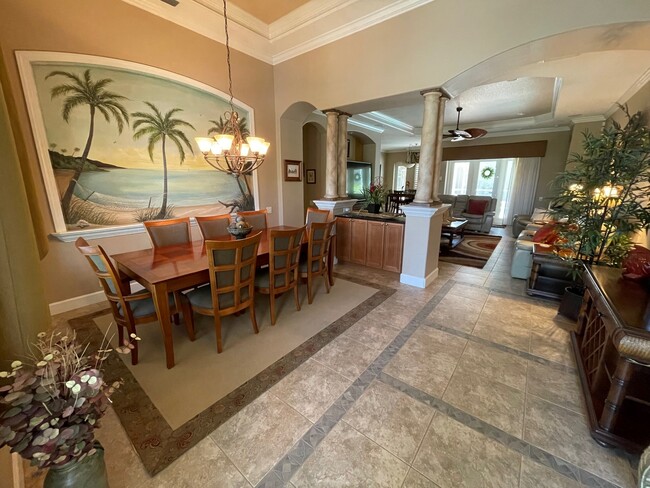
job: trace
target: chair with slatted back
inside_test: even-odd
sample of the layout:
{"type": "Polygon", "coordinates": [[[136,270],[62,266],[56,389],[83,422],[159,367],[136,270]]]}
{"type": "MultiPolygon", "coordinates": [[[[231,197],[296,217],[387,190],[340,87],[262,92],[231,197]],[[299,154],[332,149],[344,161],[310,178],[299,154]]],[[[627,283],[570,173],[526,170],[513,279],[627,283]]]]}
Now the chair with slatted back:
{"type": "Polygon", "coordinates": [[[256,271],[255,282],[255,288],[257,292],[269,295],[270,306],[271,324],[275,326],[276,320],[275,300],[276,296],[293,289],[296,306],[296,310],[300,311],[299,288],[298,290],[299,281],[298,270],[302,238],[306,227],[302,227],[294,230],[271,230],[269,238],[269,267],[256,271]]]}
{"type": "MultiPolygon", "coordinates": [[[[118,275],[109,257],[101,246],[91,246],[82,238],[78,238],[75,243],[76,247],[87,259],[100,282],[111,307],[113,317],[118,327],[118,335],[120,346],[124,340],[124,329],[128,330],[127,335],[136,334],[136,325],[159,321],[150,292],[145,289],[131,294],[130,285],[119,280],[118,275]]],[[[170,313],[174,314],[182,312],[187,334],[191,341],[195,340],[192,312],[188,301],[181,293],[176,296],[169,293],[169,303],[170,313]]],[[[131,356],[132,364],[136,365],[138,361],[137,341],[135,341],[131,356]]]]}
{"type": "Polygon", "coordinates": [[[308,206],[306,216],[306,224],[308,225],[312,223],[312,222],[316,222],[320,223],[327,222],[331,216],[331,212],[328,210],[323,210],[311,207],[308,206]]]}
{"type": "Polygon", "coordinates": [[[154,248],[191,243],[191,232],[190,221],[189,217],[183,217],[181,218],[169,219],[161,220],[145,221],[144,225],[151,239],[154,248]]]}
{"type": "Polygon", "coordinates": [[[336,219],[322,223],[315,222],[311,224],[309,228],[308,249],[307,255],[301,261],[299,268],[300,277],[307,280],[308,294],[308,303],[311,304],[313,300],[312,288],[314,279],[319,276],[324,276],[327,294],[330,292],[330,285],[328,273],[329,269],[329,251],[331,243],[331,237],[332,227],[335,225],[336,219]]]}
{"type": "Polygon", "coordinates": [[[266,209],[261,210],[253,211],[241,211],[237,212],[237,216],[243,217],[247,223],[251,225],[254,233],[264,229],[268,228],[267,215],[266,209]]]}
{"type": "Polygon", "coordinates": [[[248,308],[254,332],[258,334],[254,304],[254,285],[258,247],[263,233],[259,232],[254,235],[245,239],[224,241],[205,241],[206,253],[208,258],[210,278],[210,285],[203,286],[187,293],[193,311],[205,315],[213,316],[214,320],[218,353],[222,352],[221,318],[244,310],[248,308]]]}
{"type": "Polygon", "coordinates": [[[223,215],[205,216],[199,216],[195,217],[204,240],[208,240],[230,235],[227,228],[231,221],[229,214],[221,214],[223,215]]]}

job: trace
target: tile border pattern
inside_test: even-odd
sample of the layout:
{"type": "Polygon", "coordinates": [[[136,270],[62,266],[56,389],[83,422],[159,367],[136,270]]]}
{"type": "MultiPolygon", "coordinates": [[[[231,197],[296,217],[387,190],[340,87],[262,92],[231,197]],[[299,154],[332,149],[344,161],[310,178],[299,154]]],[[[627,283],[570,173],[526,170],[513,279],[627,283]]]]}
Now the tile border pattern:
{"type": "MultiPolygon", "coordinates": [[[[273,386],[321,349],[394,294],[396,290],[383,285],[334,273],[338,278],[376,289],[377,292],[315,335],[239,387],[175,430],[172,429],[116,353],[111,353],[105,363],[105,380],[109,383],[121,379],[125,384],[112,395],[113,408],[147,471],[152,476],[158,473],[273,386]]],[[[110,308],[68,320],[68,324],[74,329],[81,341],[89,343],[91,347],[99,347],[103,335],[92,319],[110,313],[110,308]]]]}
{"type": "MultiPolygon", "coordinates": [[[[426,319],[457,282],[450,278],[445,284],[354,382],[279,461],[256,486],[256,488],[271,488],[291,486],[290,480],[329,433],[364,392],[373,380],[378,380],[392,387],[456,420],[491,439],[568,478],[589,487],[600,488],[619,488],[618,486],[604,479],[502,430],[435,397],[383,372],[384,368],[412,335],[421,326],[431,327],[557,369],[566,372],[575,372],[575,368],[560,364],[535,355],[477,337],[458,330],[429,323],[426,319]]],[[[517,295],[510,296],[521,298],[517,295]]]]}

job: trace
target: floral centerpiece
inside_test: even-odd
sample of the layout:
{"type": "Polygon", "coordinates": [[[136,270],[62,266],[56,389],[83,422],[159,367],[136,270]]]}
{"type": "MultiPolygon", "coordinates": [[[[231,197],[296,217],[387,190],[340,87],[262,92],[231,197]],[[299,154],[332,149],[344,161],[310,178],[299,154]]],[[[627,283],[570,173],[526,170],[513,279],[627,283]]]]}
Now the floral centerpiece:
{"type": "MultiPolygon", "coordinates": [[[[0,388],[0,447],[7,446],[40,468],[53,467],[62,467],[74,462],[78,463],[98,452],[93,434],[110,401],[109,397],[121,384],[120,380],[108,385],[103,379],[102,366],[112,349],[108,347],[108,341],[105,336],[100,347],[95,353],[88,353],[88,347],[79,343],[74,333],[65,334],[60,332],[39,333],[33,356],[25,361],[12,361],[10,371],[0,371],[0,381],[4,384],[0,388]]],[[[130,340],[125,340],[123,345],[114,349],[120,353],[129,353],[134,346],[130,340]]],[[[131,340],[141,340],[135,334],[131,334],[131,340]]]]}
{"type": "Polygon", "coordinates": [[[389,191],[386,187],[382,184],[380,179],[376,179],[369,187],[364,187],[362,191],[364,199],[368,202],[367,208],[369,212],[378,213],[380,206],[384,203],[389,191]]]}

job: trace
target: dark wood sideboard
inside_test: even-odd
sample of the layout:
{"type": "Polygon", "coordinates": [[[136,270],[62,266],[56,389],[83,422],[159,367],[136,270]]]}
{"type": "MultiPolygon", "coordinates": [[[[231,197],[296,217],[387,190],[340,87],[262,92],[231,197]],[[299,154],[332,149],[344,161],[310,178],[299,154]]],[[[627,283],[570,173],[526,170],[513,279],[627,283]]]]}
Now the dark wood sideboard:
{"type": "Polygon", "coordinates": [[[586,289],[576,331],[571,336],[589,419],[592,437],[601,444],[620,447],[631,452],[640,452],[650,444],[650,291],[645,285],[622,278],[622,270],[601,266],[586,267],[583,277],[586,289]]]}

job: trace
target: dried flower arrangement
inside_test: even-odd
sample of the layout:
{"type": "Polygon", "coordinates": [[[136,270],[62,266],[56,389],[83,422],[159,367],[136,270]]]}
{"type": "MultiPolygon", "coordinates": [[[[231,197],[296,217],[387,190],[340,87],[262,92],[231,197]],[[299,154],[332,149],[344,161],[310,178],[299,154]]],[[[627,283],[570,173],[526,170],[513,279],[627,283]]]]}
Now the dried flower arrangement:
{"type": "Polygon", "coordinates": [[[8,445],[11,449],[41,468],[64,465],[72,461],[80,461],[96,452],[94,444],[94,432],[109,403],[111,394],[122,385],[120,380],[108,385],[103,380],[102,365],[112,350],[127,355],[134,347],[132,341],[141,339],[132,333],[131,340],[125,340],[123,345],[113,349],[109,347],[109,340],[105,336],[99,349],[94,353],[88,353],[88,346],[80,344],[74,333],[53,332],[49,334],[43,332],[38,335],[35,354],[27,361],[12,361],[11,371],[0,371],[0,382],[7,378],[12,382],[0,388],[0,447],[8,445]]]}

